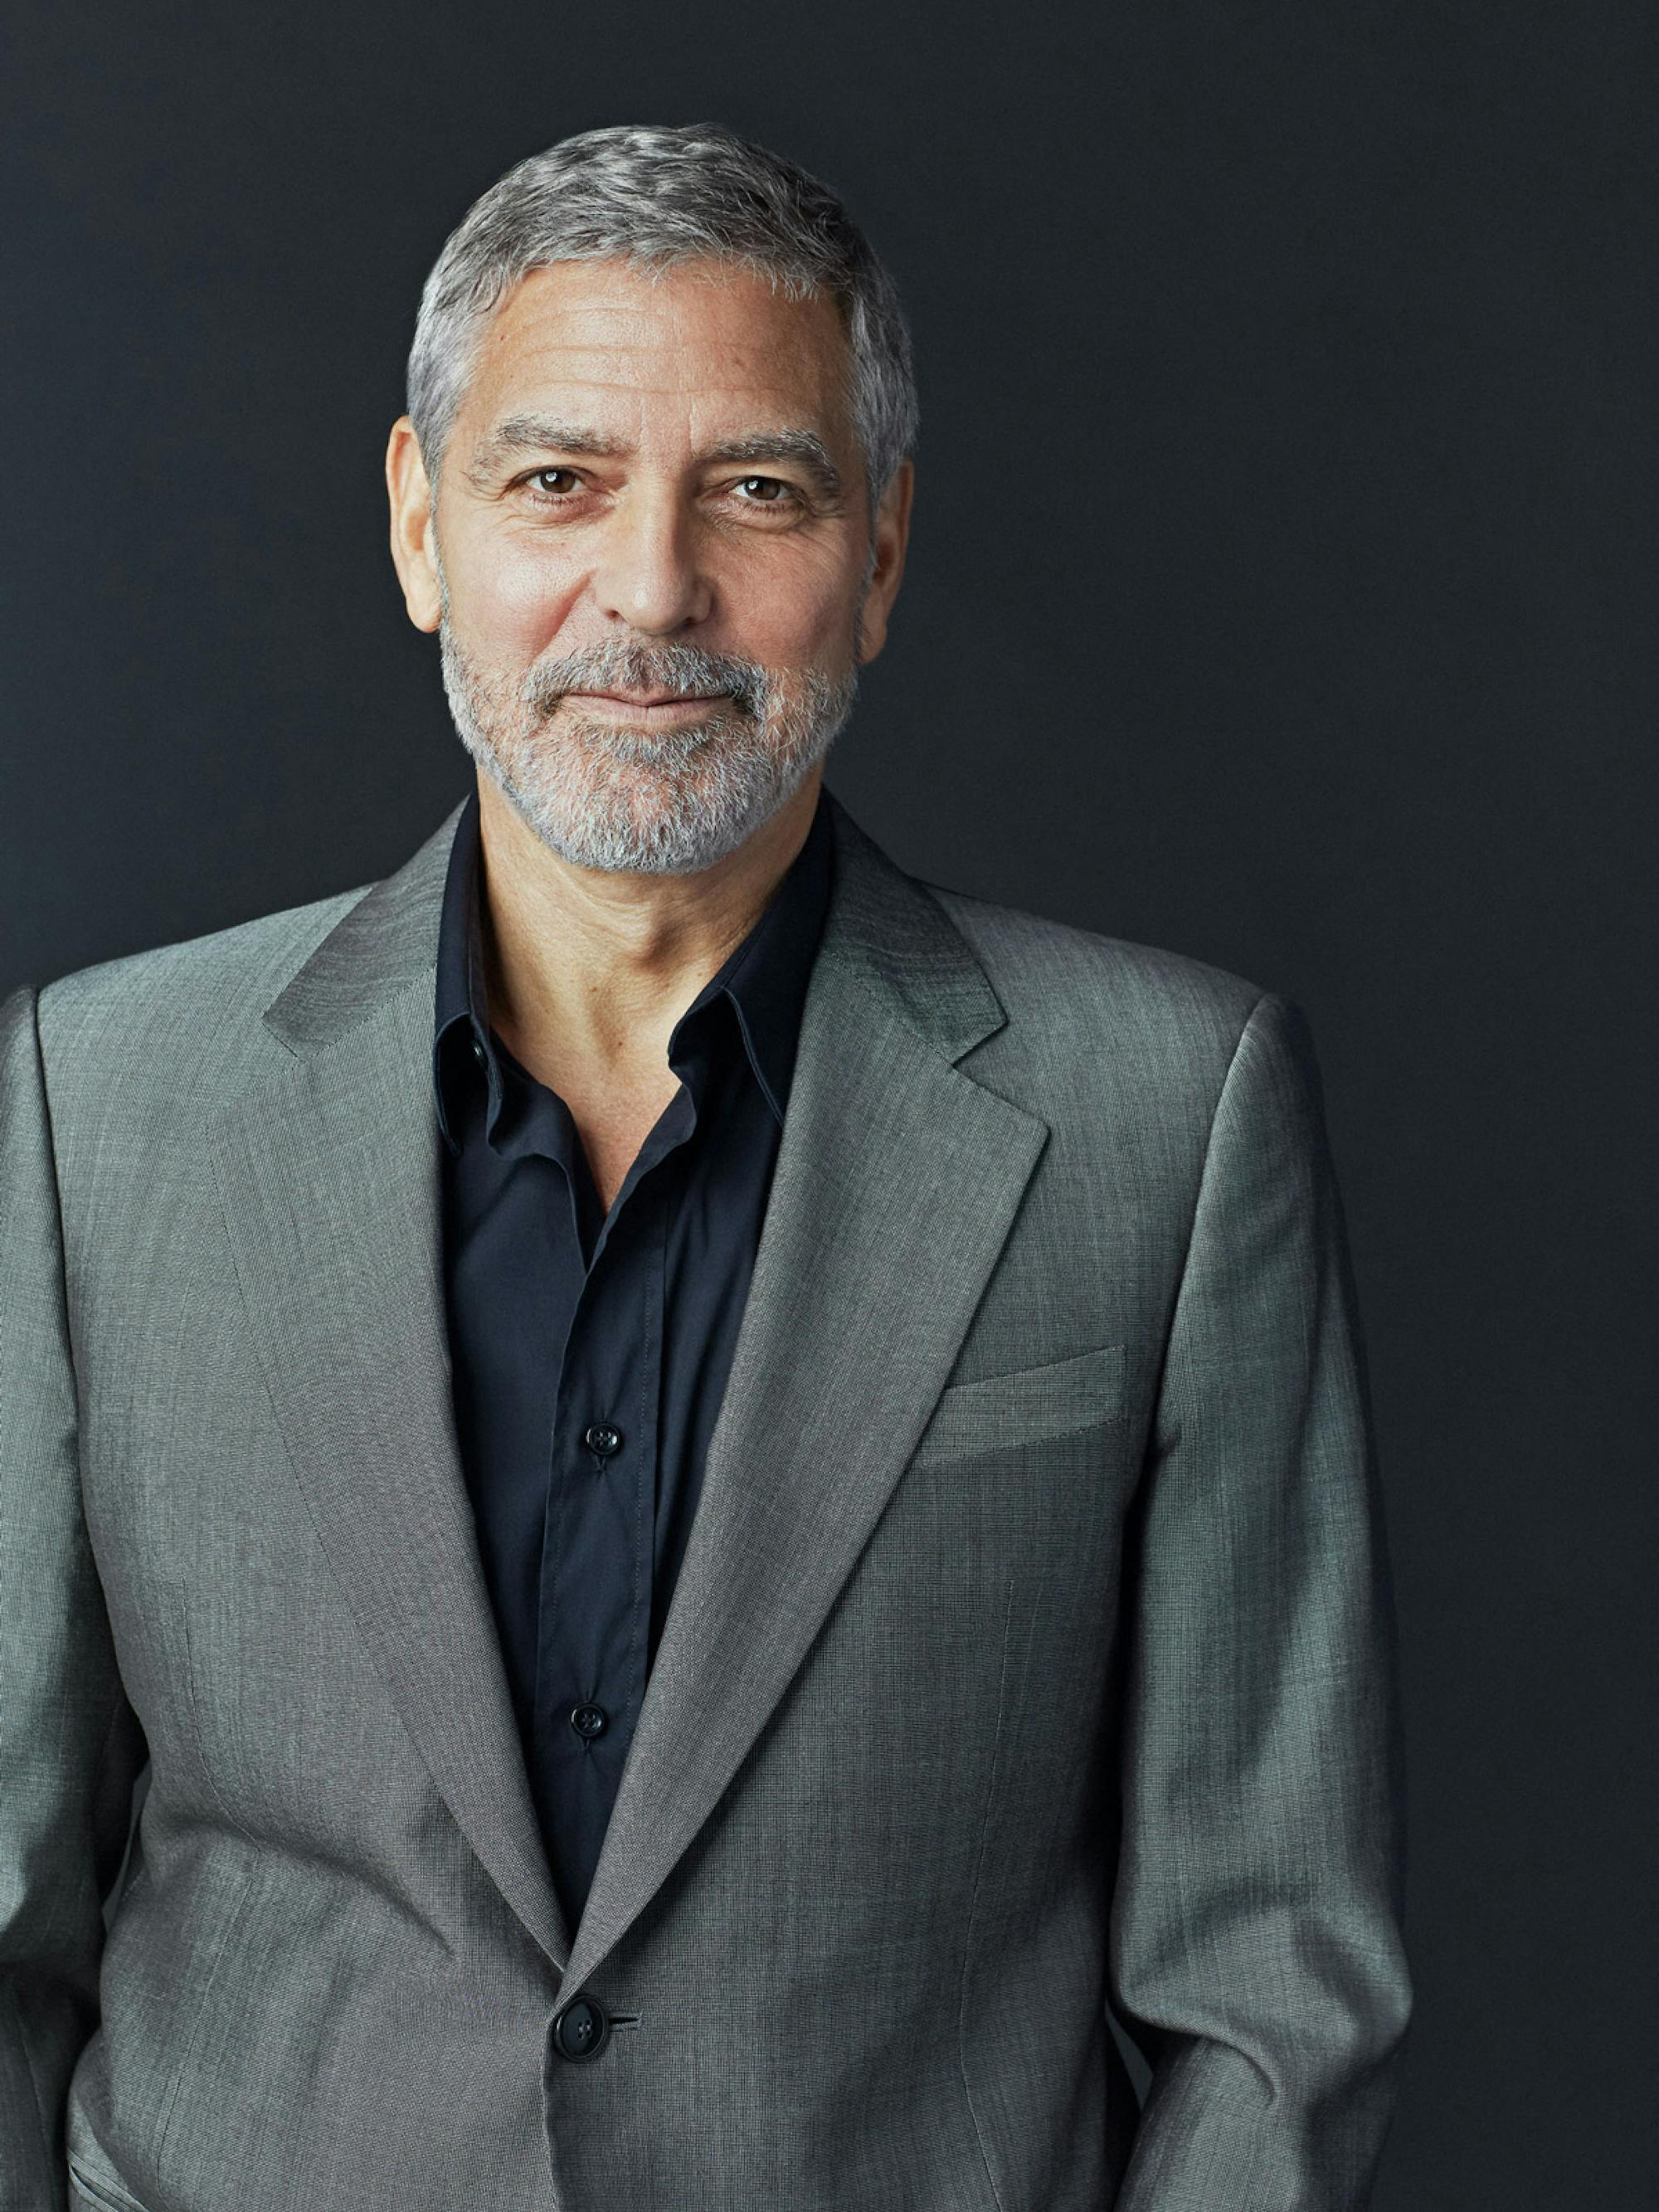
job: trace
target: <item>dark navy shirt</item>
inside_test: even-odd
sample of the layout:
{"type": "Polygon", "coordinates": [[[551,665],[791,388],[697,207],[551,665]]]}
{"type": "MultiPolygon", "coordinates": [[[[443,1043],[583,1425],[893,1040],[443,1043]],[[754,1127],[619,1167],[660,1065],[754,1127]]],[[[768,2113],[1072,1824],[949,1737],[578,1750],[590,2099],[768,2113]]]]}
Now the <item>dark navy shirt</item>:
{"type": "Polygon", "coordinates": [[[457,1429],[478,1540],[550,1866],[572,1929],[580,1917],[682,1560],[746,1298],[789,1091],[802,1006],[827,907],[832,869],[831,828],[822,790],[811,830],[756,926],[675,1024],[666,1056],[681,1085],[634,1160],[608,1215],[602,1209],[568,1107],[519,1063],[489,1026],[479,907],[481,851],[476,791],[460,817],[447,879],[439,941],[434,1073],[442,1143],[445,1273],[457,1429]]]}

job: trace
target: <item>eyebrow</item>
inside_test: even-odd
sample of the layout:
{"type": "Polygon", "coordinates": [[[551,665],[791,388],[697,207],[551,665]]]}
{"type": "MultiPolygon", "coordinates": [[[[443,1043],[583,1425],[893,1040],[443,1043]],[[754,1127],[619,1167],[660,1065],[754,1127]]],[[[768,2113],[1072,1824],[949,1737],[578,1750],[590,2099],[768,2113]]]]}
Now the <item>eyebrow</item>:
{"type": "MultiPolygon", "coordinates": [[[[551,449],[575,456],[606,459],[624,458],[633,450],[625,441],[608,436],[590,427],[544,415],[509,416],[484,436],[475,449],[467,476],[481,489],[503,463],[520,453],[551,449]]],[[[696,462],[754,463],[769,460],[792,460],[807,468],[823,497],[834,502],[842,495],[842,478],[821,437],[805,428],[779,428],[720,441],[695,454],[696,462]]]]}
{"type": "Polygon", "coordinates": [[[805,428],[781,428],[723,441],[696,455],[698,461],[719,461],[743,464],[781,459],[793,460],[805,467],[827,500],[839,500],[842,489],[841,475],[818,434],[805,428]]]}

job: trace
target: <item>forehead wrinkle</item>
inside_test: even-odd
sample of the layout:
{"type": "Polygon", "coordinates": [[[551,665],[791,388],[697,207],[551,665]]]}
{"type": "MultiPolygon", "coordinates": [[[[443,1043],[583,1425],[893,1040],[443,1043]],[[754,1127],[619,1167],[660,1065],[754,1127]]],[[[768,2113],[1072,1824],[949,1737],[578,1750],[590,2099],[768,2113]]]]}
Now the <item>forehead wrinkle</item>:
{"type": "Polygon", "coordinates": [[[769,289],[758,303],[734,303],[731,311],[712,316],[702,311],[711,293],[717,302],[725,287],[691,283],[682,294],[673,284],[634,290],[639,280],[618,280],[594,281],[605,264],[560,264],[532,271],[498,310],[487,334],[482,359],[510,374],[545,362],[560,381],[684,388],[688,372],[692,389],[707,380],[709,356],[723,357],[720,381],[738,384],[772,384],[781,372],[793,383],[804,375],[818,382],[825,331],[833,328],[839,347],[846,343],[839,317],[823,302],[781,302],[769,289]]]}

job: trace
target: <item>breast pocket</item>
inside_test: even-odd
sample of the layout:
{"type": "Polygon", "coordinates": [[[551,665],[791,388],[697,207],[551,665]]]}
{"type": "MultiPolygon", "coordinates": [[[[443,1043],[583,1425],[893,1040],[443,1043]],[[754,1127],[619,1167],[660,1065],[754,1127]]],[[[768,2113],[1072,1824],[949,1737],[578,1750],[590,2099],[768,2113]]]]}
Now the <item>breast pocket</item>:
{"type": "Polygon", "coordinates": [[[944,1460],[954,1461],[1031,1446],[1121,1421],[1125,1414],[1126,1346],[1121,1343],[1095,1347],[1062,1359],[946,1386],[911,1460],[912,1467],[944,1460]]]}

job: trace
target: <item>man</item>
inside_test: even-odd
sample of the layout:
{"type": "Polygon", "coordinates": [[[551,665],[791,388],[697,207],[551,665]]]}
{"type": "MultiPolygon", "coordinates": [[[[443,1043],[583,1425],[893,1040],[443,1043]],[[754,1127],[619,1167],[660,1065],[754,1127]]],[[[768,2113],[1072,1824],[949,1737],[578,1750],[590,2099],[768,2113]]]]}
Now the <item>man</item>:
{"type": "Polygon", "coordinates": [[[2,1009],[5,1293],[0,1350],[0,2212],[75,2203],[146,2212],[903,2207],[920,2212],[1199,2212],[1364,2205],[1387,2125],[1410,1992],[1401,1944],[1401,1774],[1388,1571],[1350,1271],[1307,1024],[1290,1000],[1218,969],[916,882],[822,787],[823,761],[884,638],[906,553],[915,402],[892,285],[833,196],[777,156],[702,126],[588,132],[510,171],[467,215],[428,281],[388,467],[393,556],[412,621],[432,632],[477,792],[384,883],[13,995],[2,1009]],[[103,1923],[143,1758],[151,1773],[121,1893],[103,1923]],[[1139,2109],[1108,2010],[1151,2069],[1139,2109]]]}

